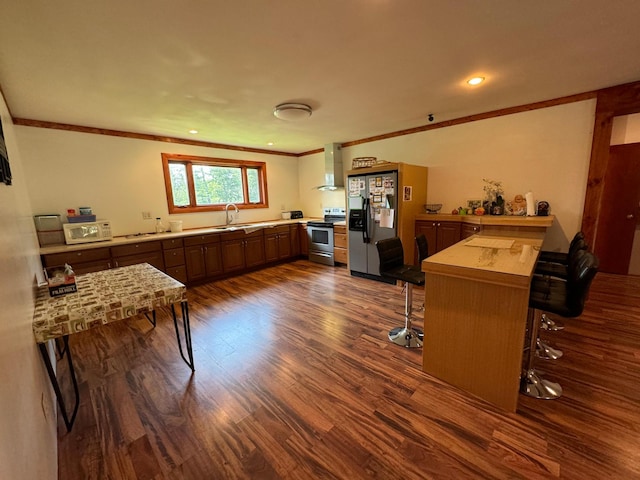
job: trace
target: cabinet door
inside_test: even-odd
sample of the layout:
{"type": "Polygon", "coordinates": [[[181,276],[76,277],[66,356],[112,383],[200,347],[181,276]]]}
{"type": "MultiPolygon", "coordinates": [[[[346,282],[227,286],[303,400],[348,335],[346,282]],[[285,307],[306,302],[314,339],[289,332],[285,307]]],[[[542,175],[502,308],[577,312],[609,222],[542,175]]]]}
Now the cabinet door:
{"type": "Polygon", "coordinates": [[[153,252],[143,252],[139,254],[115,257],[113,259],[114,267],[120,267],[143,263],[148,263],[163,272],[165,269],[162,251],[161,250],[153,252]]]}
{"type": "Polygon", "coordinates": [[[168,267],[173,267],[185,264],[185,256],[183,248],[172,248],[174,249],[164,250],[164,259],[165,267],[170,268],[168,267]]]}
{"type": "Polygon", "coordinates": [[[222,250],[221,243],[217,242],[218,243],[209,243],[204,246],[204,259],[206,276],[211,277],[223,274],[222,250]]]}
{"type": "Polygon", "coordinates": [[[308,256],[308,243],[309,241],[307,231],[307,227],[306,222],[305,224],[299,224],[300,248],[301,255],[308,256]]]}
{"type": "Polygon", "coordinates": [[[482,226],[478,225],[463,224],[461,230],[461,240],[469,237],[482,231],[482,226]]]}
{"type": "MultiPolygon", "coordinates": [[[[437,249],[437,222],[433,221],[417,221],[416,224],[415,235],[424,234],[427,240],[428,244],[428,252],[430,256],[436,253],[437,249]]],[[[415,262],[417,262],[417,251],[416,254],[415,262]]]]}
{"type": "Polygon", "coordinates": [[[244,240],[238,239],[228,240],[222,242],[222,255],[223,269],[224,273],[240,270],[245,267],[244,256],[244,240]]]}
{"type": "MultiPolygon", "coordinates": [[[[111,253],[109,248],[103,248],[86,249],[61,253],[42,255],[43,267],[53,267],[64,266],[65,263],[71,265],[75,272],[78,273],[76,266],[85,263],[105,265],[104,269],[111,268],[108,266],[111,259],[111,253]]],[[[87,273],[86,271],[82,273],[87,273]]]]}
{"type": "Polygon", "coordinates": [[[266,262],[265,257],[265,250],[264,235],[248,237],[245,241],[245,263],[246,267],[251,267],[264,264],[266,262]]]}
{"type": "Polygon", "coordinates": [[[299,225],[295,224],[290,226],[290,240],[291,256],[296,257],[300,255],[301,253],[300,234],[299,225]]]}
{"type": "Polygon", "coordinates": [[[187,283],[188,279],[185,265],[178,265],[180,266],[167,267],[166,270],[167,275],[168,275],[182,283],[187,283]]]}
{"type": "Polygon", "coordinates": [[[110,269],[111,267],[111,259],[107,260],[103,260],[94,262],[90,262],[76,263],[70,264],[73,270],[76,275],[95,272],[110,269]]]}
{"type": "Polygon", "coordinates": [[[201,245],[185,246],[185,259],[188,281],[193,281],[205,278],[206,274],[204,256],[204,247],[201,245]]]}
{"type": "Polygon", "coordinates": [[[438,222],[437,241],[437,251],[443,250],[451,246],[460,241],[461,231],[461,227],[460,223],[456,222],[438,222]]]}
{"type": "Polygon", "coordinates": [[[279,249],[278,246],[278,234],[274,233],[265,234],[264,238],[265,256],[265,262],[271,262],[277,260],[279,257],[278,253],[279,249]]]}
{"type": "Polygon", "coordinates": [[[280,259],[291,258],[291,237],[289,231],[285,232],[278,233],[278,258],[280,259]]]}

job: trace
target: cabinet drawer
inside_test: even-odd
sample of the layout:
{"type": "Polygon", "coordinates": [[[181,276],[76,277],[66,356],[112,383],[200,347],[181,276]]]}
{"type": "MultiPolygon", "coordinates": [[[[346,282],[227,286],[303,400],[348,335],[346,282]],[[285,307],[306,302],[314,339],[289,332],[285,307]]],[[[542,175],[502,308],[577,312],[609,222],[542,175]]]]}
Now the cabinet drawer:
{"type": "Polygon", "coordinates": [[[340,263],[346,264],[347,263],[348,253],[347,255],[347,250],[343,248],[335,248],[334,251],[334,261],[340,263]]]}
{"type": "Polygon", "coordinates": [[[143,253],[159,251],[161,250],[161,245],[159,241],[153,241],[151,242],[142,242],[138,243],[112,247],[111,251],[113,257],[116,257],[132,255],[143,253]]]}
{"type": "Polygon", "coordinates": [[[334,233],[337,234],[345,234],[346,236],[346,226],[344,225],[334,225],[334,233]]]}
{"type": "Polygon", "coordinates": [[[347,248],[347,236],[346,234],[334,233],[334,246],[336,247],[343,248],[347,248]]]}
{"type": "Polygon", "coordinates": [[[173,248],[175,249],[165,250],[164,253],[164,263],[167,268],[185,264],[185,256],[183,248],[173,248]]]}
{"type": "Polygon", "coordinates": [[[220,242],[220,234],[205,234],[203,235],[198,235],[186,237],[184,239],[184,246],[188,246],[201,245],[209,243],[215,243],[220,242]]]}
{"type": "Polygon", "coordinates": [[[73,267],[75,263],[96,262],[103,260],[108,261],[111,257],[109,248],[98,248],[96,249],[90,249],[65,252],[64,253],[48,254],[43,256],[43,262],[45,267],[61,266],[67,263],[73,267]]]}
{"type": "Polygon", "coordinates": [[[163,240],[162,243],[162,247],[165,251],[166,250],[184,247],[183,246],[183,239],[181,238],[175,238],[173,239],[163,240]]]}
{"type": "Polygon", "coordinates": [[[168,275],[182,283],[187,283],[187,277],[186,268],[183,264],[179,266],[167,267],[166,270],[167,275],[168,275]]]}

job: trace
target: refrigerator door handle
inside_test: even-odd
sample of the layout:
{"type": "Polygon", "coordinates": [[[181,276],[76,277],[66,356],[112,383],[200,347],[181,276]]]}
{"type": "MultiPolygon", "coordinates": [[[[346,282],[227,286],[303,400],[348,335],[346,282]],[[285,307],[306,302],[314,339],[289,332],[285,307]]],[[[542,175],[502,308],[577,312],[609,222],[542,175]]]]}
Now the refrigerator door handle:
{"type": "Polygon", "coordinates": [[[364,213],[363,218],[363,243],[367,244],[370,243],[370,240],[368,227],[369,223],[368,219],[370,206],[368,198],[363,198],[363,209],[364,213]]]}

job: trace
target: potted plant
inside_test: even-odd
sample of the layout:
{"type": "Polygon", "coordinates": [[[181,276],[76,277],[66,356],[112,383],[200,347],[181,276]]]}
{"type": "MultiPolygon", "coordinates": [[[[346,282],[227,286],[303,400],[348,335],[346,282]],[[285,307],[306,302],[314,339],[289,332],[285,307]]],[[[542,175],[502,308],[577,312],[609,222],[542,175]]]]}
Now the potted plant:
{"type": "Polygon", "coordinates": [[[504,191],[501,182],[487,179],[482,179],[485,184],[483,188],[485,195],[485,199],[483,203],[486,212],[493,215],[502,215],[504,212],[504,201],[503,197],[504,191]]]}

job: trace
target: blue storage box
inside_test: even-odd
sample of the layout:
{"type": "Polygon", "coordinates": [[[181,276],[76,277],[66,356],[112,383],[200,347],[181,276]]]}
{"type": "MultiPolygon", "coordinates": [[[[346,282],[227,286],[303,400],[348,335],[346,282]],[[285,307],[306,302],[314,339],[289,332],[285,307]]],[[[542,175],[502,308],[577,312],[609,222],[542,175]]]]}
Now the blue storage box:
{"type": "Polygon", "coordinates": [[[78,215],[74,216],[67,216],[67,219],[69,223],[76,223],[95,222],[96,220],[96,215],[78,215]]]}

